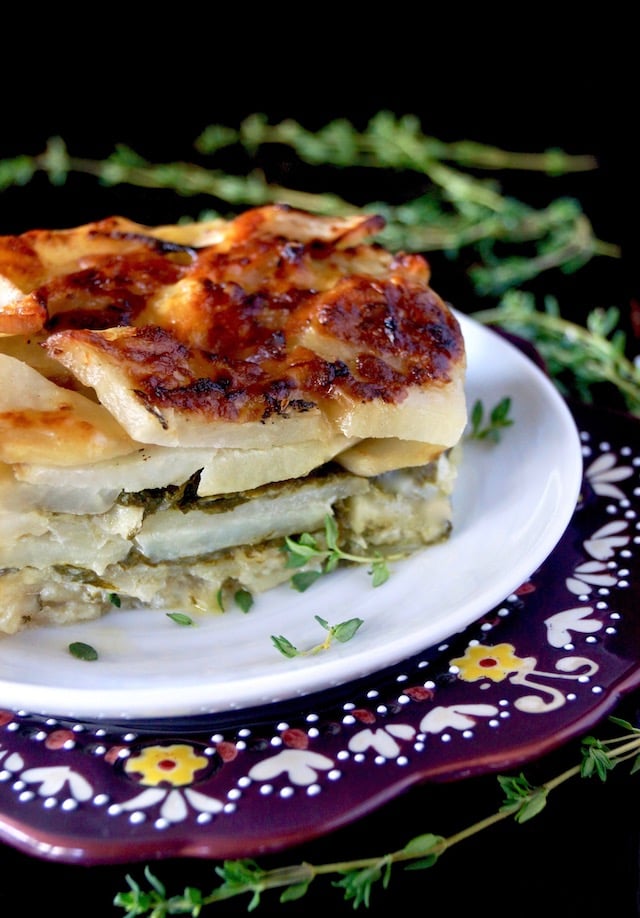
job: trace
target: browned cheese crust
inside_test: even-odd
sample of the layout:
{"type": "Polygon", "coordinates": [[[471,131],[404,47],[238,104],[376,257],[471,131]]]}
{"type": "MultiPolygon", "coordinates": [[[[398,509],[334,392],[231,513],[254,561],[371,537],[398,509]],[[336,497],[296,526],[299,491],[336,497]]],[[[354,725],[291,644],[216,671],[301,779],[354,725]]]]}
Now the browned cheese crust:
{"type": "MultiPolygon", "coordinates": [[[[109,368],[116,369],[135,399],[156,421],[158,443],[174,418],[243,423],[300,415],[318,407],[339,422],[345,405],[401,404],[410,390],[446,387],[464,367],[464,346],[457,319],[429,285],[428,263],[418,255],[392,254],[367,239],[383,227],[377,215],[338,219],[314,217],[278,204],[248,211],[231,221],[170,227],[145,227],[116,216],[70,230],[37,230],[0,238],[0,273],[15,292],[0,299],[0,334],[25,336],[40,343],[59,368],[58,382],[93,386],[109,368]],[[74,378],[70,383],[61,368],[66,366],[74,378]]],[[[125,410],[120,417],[107,398],[106,403],[134,439],[138,439],[125,410]]]]}

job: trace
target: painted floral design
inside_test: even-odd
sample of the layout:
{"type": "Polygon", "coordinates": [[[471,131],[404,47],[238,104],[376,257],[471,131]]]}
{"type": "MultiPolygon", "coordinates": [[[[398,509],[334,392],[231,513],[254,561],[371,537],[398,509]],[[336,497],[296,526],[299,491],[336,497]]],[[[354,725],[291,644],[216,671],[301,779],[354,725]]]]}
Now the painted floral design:
{"type": "MultiPolygon", "coordinates": [[[[0,761],[3,767],[12,778],[19,777],[18,787],[35,787],[40,797],[50,799],[57,796],[76,803],[90,800],[93,794],[92,784],[78,770],[71,768],[67,763],[54,766],[26,767],[26,763],[23,757],[17,753],[7,754],[0,744],[0,761]]],[[[30,792],[26,796],[30,799],[30,792]]]]}
{"type": "Polygon", "coordinates": [[[601,561],[607,561],[614,557],[617,549],[624,548],[629,544],[630,538],[627,532],[629,527],[625,521],[616,520],[600,528],[587,540],[583,543],[586,550],[591,557],[601,561]]]}
{"type": "Polygon", "coordinates": [[[614,453],[608,452],[596,458],[585,470],[585,476],[596,494],[600,496],[621,500],[625,498],[624,492],[613,483],[628,479],[633,473],[633,468],[629,466],[616,466],[617,459],[614,453]]]}
{"type": "Polygon", "coordinates": [[[169,746],[155,745],[145,747],[136,755],[127,758],[124,767],[127,774],[135,774],[138,781],[144,785],[155,786],[168,783],[176,787],[192,784],[196,773],[204,769],[209,765],[209,760],[205,756],[196,754],[193,746],[182,743],[175,743],[169,746]]]}
{"type": "Polygon", "coordinates": [[[631,539],[627,533],[628,525],[624,520],[615,520],[604,525],[594,532],[591,537],[583,542],[584,549],[592,560],[585,561],[577,565],[570,576],[566,578],[566,587],[572,593],[578,596],[590,594],[594,589],[611,589],[617,584],[617,574],[611,570],[608,563],[615,555],[617,550],[627,547],[631,539]]]}
{"type": "Polygon", "coordinates": [[[577,566],[574,570],[572,576],[566,579],[566,586],[568,590],[576,596],[587,595],[591,593],[595,588],[612,588],[616,583],[617,579],[615,575],[611,573],[605,564],[599,561],[589,561],[577,566]]]}
{"type": "Polygon", "coordinates": [[[456,730],[460,732],[471,730],[476,724],[478,718],[486,718],[495,717],[499,712],[497,707],[493,705],[475,704],[459,704],[451,706],[438,706],[433,709],[421,720],[420,728],[424,733],[438,734],[450,729],[456,730]]]}
{"type": "Polygon", "coordinates": [[[515,655],[515,649],[512,644],[505,643],[490,647],[481,644],[469,645],[466,650],[464,656],[450,660],[451,666],[458,669],[458,677],[467,682],[473,682],[483,679],[488,679],[494,682],[501,682],[511,674],[523,669],[529,669],[536,662],[530,658],[521,658],[515,655]]]}
{"type": "Polygon", "coordinates": [[[21,779],[28,784],[35,784],[39,786],[39,793],[44,796],[56,795],[68,791],[73,799],[77,801],[85,801],[90,799],[92,795],[92,786],[81,774],[68,766],[50,767],[45,767],[26,768],[21,775],[21,779]]]}
{"type": "Polygon", "coordinates": [[[111,815],[116,816],[122,813],[139,813],[159,807],[160,821],[157,828],[163,828],[169,825],[185,821],[191,810],[198,815],[206,814],[211,815],[221,812],[225,805],[216,798],[197,791],[189,787],[181,790],[175,788],[170,790],[158,788],[149,788],[137,796],[119,804],[113,805],[110,809],[111,815]]]}
{"type": "Polygon", "coordinates": [[[372,750],[377,754],[387,759],[394,759],[400,754],[402,747],[397,740],[405,742],[410,741],[414,738],[416,732],[415,728],[408,724],[392,724],[385,728],[367,729],[361,731],[352,737],[348,744],[350,751],[359,754],[372,750]]]}
{"type": "Polygon", "coordinates": [[[287,749],[278,753],[270,758],[259,763],[250,770],[249,775],[252,779],[260,781],[271,780],[285,774],[292,783],[303,786],[309,785],[318,780],[319,773],[328,771],[334,764],[333,760],[324,755],[306,750],[287,749]]]}
{"type": "Polygon", "coordinates": [[[601,630],[603,625],[599,618],[593,617],[594,609],[590,606],[568,609],[550,616],[545,622],[547,633],[547,641],[552,647],[561,648],[570,643],[572,639],[572,632],[587,634],[592,634],[601,630]]]}

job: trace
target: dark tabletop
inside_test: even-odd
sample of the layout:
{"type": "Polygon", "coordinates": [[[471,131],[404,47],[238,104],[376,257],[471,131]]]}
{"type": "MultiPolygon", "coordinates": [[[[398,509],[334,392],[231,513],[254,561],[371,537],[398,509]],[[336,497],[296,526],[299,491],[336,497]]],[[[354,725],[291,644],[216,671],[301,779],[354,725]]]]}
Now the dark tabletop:
{"type": "MultiPolygon", "coordinates": [[[[577,153],[594,153],[601,165],[596,175],[557,181],[552,194],[578,194],[599,235],[623,246],[624,259],[611,264],[589,266],[571,278],[559,278],[566,308],[579,316],[585,307],[618,305],[630,327],[632,304],[638,295],[636,210],[639,198],[629,131],[611,112],[619,85],[614,71],[606,81],[594,71],[581,75],[580,89],[567,82],[523,80],[519,106],[481,84],[462,101],[453,93],[430,106],[416,96],[370,91],[357,102],[357,94],[327,98],[314,106],[288,105],[286,94],[248,94],[241,104],[208,99],[188,113],[182,104],[158,105],[161,82],[149,80],[128,105],[121,89],[109,96],[102,95],[97,109],[87,102],[73,106],[39,103],[34,117],[33,98],[16,93],[0,142],[0,158],[38,150],[47,137],[59,133],[89,156],[105,156],[115,142],[127,142],[151,159],[189,158],[193,138],[207,123],[228,123],[254,111],[265,111],[276,119],[289,115],[307,120],[312,128],[340,114],[362,120],[382,107],[420,115],[426,132],[447,139],[472,139],[513,149],[535,150],[555,146],[577,153]],[[28,102],[30,118],[20,117],[28,102]]],[[[428,870],[407,871],[395,866],[388,889],[374,887],[367,915],[386,915],[394,908],[412,909],[422,914],[529,915],[612,915],[627,918],[639,914],[640,784],[622,768],[611,773],[606,781],[575,779],[552,793],[543,812],[522,825],[509,819],[459,843],[428,870]]],[[[412,787],[374,811],[327,835],[258,860],[266,868],[308,861],[315,865],[385,853],[403,846],[411,837],[428,832],[448,836],[493,813],[502,801],[495,773],[412,787]]],[[[144,886],[144,863],[89,866],[48,860],[7,845],[0,847],[0,915],[47,915],[54,910],[67,918],[124,915],[111,904],[116,893],[126,890],[127,873],[144,886]]],[[[85,182],[60,191],[41,185],[0,193],[0,233],[15,233],[36,225],[69,225],[120,212],[144,222],[173,222],[177,204],[161,191],[153,197],[122,188],[100,189],[85,182]]],[[[206,892],[218,884],[213,863],[204,858],[159,860],[149,866],[172,895],[194,885],[206,892]]],[[[331,884],[333,878],[316,880],[306,897],[281,909],[292,918],[312,910],[351,915],[353,908],[331,884]]],[[[543,782],[580,761],[577,737],[521,768],[533,783],[543,782]]],[[[630,690],[613,708],[620,716],[640,725],[640,692],[630,690]]],[[[218,905],[212,912],[228,916],[247,914],[248,897],[218,905]]],[[[267,893],[255,914],[270,914],[278,910],[276,894],[267,893]]],[[[640,598],[640,571],[633,570],[631,583],[640,598]]]]}

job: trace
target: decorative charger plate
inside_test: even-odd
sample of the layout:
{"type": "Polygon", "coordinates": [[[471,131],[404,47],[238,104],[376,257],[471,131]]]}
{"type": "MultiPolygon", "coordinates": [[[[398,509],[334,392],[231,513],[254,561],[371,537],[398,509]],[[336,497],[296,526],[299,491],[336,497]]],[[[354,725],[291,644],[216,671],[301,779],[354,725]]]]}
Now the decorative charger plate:
{"type": "MultiPolygon", "coordinates": [[[[550,551],[509,592],[447,635],[384,668],[279,702],[203,714],[127,721],[51,716],[9,706],[0,713],[0,837],[6,842],[43,858],[98,864],[183,856],[233,859],[279,850],[324,834],[365,814],[417,782],[451,780],[499,769],[504,772],[542,754],[593,726],[640,682],[640,628],[637,615],[640,482],[640,422],[626,416],[575,405],[573,409],[584,465],[568,524],[550,551]]],[[[425,579],[414,597],[417,603],[428,601],[429,583],[425,579]]],[[[505,542],[515,536],[505,529],[505,542]]]]}

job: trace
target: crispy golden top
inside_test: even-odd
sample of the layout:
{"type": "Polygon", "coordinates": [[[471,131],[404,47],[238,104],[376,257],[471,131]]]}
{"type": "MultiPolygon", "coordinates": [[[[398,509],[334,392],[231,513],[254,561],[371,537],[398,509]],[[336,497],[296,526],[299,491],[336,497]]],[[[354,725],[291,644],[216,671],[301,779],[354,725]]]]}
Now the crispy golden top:
{"type": "Polygon", "coordinates": [[[133,438],[138,439],[128,408],[118,409],[130,399],[164,431],[177,419],[207,422],[262,422],[273,417],[292,417],[336,402],[400,404],[415,389],[444,389],[461,375],[465,364],[464,344],[456,318],[429,284],[429,266],[420,255],[392,254],[370,240],[384,225],[380,217],[321,218],[280,205],[251,209],[233,220],[150,228],[116,216],[69,230],[32,230],[21,235],[0,237],[0,334],[37,342],[46,351],[44,373],[73,388],[92,387],[133,438]],[[119,390],[110,400],[106,390],[119,390]]]}

